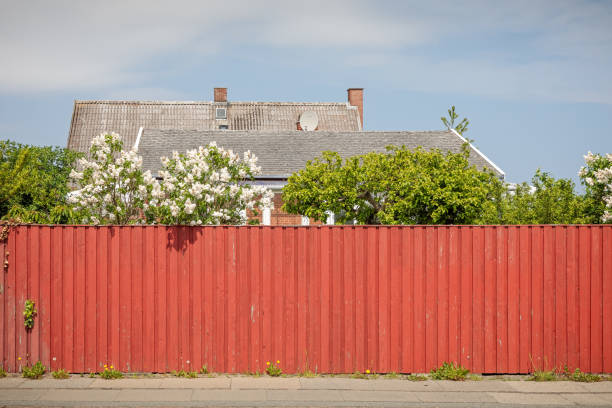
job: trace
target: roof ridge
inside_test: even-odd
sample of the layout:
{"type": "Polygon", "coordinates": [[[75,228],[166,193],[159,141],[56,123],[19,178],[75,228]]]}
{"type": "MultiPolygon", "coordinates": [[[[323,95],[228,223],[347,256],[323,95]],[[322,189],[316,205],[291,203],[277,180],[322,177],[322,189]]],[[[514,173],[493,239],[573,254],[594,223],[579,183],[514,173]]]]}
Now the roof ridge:
{"type": "MultiPolygon", "coordinates": [[[[188,105],[196,104],[201,105],[213,105],[220,104],[219,102],[207,101],[156,101],[152,100],[148,101],[144,100],[75,100],[74,104],[142,104],[149,105],[158,104],[163,105],[167,104],[188,105]]],[[[294,105],[310,105],[314,106],[319,105],[348,106],[353,107],[346,102],[294,102],[272,101],[229,101],[228,105],[255,105],[253,104],[262,105],[285,105],[289,106],[294,105]]]]}

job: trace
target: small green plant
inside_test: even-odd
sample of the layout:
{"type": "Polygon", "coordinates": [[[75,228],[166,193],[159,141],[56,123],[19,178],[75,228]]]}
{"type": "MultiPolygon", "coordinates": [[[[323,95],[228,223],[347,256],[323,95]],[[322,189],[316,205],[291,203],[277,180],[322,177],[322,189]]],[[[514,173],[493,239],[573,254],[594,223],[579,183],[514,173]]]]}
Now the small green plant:
{"type": "Polygon", "coordinates": [[[542,382],[547,381],[555,381],[559,380],[559,376],[553,371],[535,370],[532,374],[527,380],[530,381],[542,382]]]}
{"type": "Polygon", "coordinates": [[[280,365],[280,361],[278,360],[277,359],[276,363],[271,363],[269,360],[266,364],[267,366],[265,372],[270,376],[277,377],[281,375],[282,371],[279,365],[280,365]]]}
{"type": "Polygon", "coordinates": [[[312,378],[317,376],[317,374],[311,371],[309,370],[311,369],[306,368],[304,371],[299,373],[300,378],[301,377],[312,378]]]}
{"type": "Polygon", "coordinates": [[[406,380],[413,381],[425,381],[427,380],[427,376],[423,375],[415,374],[410,374],[405,377],[406,380]]]}
{"type": "Polygon", "coordinates": [[[384,378],[387,379],[395,379],[399,378],[399,375],[395,372],[392,372],[385,374],[384,378]]]}
{"type": "Polygon", "coordinates": [[[482,381],[483,379],[484,378],[480,375],[474,374],[470,374],[467,379],[471,380],[472,381],[482,381]]]}
{"type": "Polygon", "coordinates": [[[351,377],[349,378],[358,379],[367,379],[367,378],[366,374],[362,373],[358,371],[357,371],[349,376],[351,377]]]}
{"type": "Polygon", "coordinates": [[[602,377],[598,375],[586,373],[581,372],[579,368],[576,368],[574,372],[572,373],[567,372],[566,368],[567,376],[571,381],[584,382],[597,382],[602,381],[602,377]]]}
{"type": "Polygon", "coordinates": [[[0,366],[0,378],[3,378],[7,376],[7,372],[5,371],[3,367],[0,366]]]}
{"type": "Polygon", "coordinates": [[[469,370],[459,365],[455,365],[454,361],[453,363],[444,362],[441,367],[431,370],[431,378],[437,380],[444,380],[461,381],[465,380],[469,370]]]}
{"type": "Polygon", "coordinates": [[[195,378],[197,377],[197,373],[194,371],[186,371],[182,370],[176,371],[172,371],[171,374],[177,377],[182,378],[195,378]]]}
{"type": "Polygon", "coordinates": [[[25,301],[24,312],[23,311],[24,320],[24,324],[27,330],[28,329],[32,329],[34,325],[34,318],[37,314],[37,311],[35,307],[35,302],[29,299],[25,301]]]}
{"type": "Polygon", "coordinates": [[[204,375],[209,373],[209,371],[206,364],[204,364],[200,370],[199,373],[204,375]]]}
{"type": "Polygon", "coordinates": [[[24,378],[34,379],[38,379],[42,377],[45,373],[46,372],[46,368],[39,360],[37,363],[32,366],[24,366],[22,369],[22,374],[24,378]]]}
{"type": "Polygon", "coordinates": [[[89,374],[89,378],[95,378],[96,374],[95,372],[90,372],[89,374]]]}
{"type": "Polygon", "coordinates": [[[100,377],[107,380],[118,379],[123,378],[123,374],[119,371],[115,369],[113,365],[112,366],[111,364],[109,368],[105,363],[103,371],[99,373],[100,377]]]}
{"type": "Polygon", "coordinates": [[[70,378],[70,376],[69,372],[61,368],[55,371],[52,371],[52,377],[55,379],[66,379],[70,378]]]}

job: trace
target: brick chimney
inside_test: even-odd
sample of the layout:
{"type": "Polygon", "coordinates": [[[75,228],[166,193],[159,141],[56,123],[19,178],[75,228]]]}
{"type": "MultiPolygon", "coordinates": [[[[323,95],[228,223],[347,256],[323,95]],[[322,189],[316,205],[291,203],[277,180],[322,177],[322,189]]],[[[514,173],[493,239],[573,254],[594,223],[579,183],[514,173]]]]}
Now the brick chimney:
{"type": "Polygon", "coordinates": [[[347,90],[348,94],[348,104],[358,107],[361,124],[361,129],[363,129],[363,88],[350,88],[347,90]]]}
{"type": "Polygon", "coordinates": [[[227,88],[216,88],[218,87],[214,88],[214,102],[227,102],[227,88]]]}

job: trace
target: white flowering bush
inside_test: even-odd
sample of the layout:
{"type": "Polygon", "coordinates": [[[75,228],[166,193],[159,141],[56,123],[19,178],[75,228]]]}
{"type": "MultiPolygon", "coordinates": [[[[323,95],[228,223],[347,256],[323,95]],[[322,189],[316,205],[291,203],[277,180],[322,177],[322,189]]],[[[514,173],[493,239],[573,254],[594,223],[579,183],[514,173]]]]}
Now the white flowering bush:
{"type": "Polygon", "coordinates": [[[595,222],[608,223],[612,222],[612,154],[609,153],[604,155],[594,154],[589,151],[584,157],[586,166],[583,166],[578,173],[586,190],[585,198],[587,201],[587,214],[590,222],[595,222]]]}
{"type": "Polygon", "coordinates": [[[174,151],[171,158],[161,158],[163,168],[159,173],[162,179],[159,190],[153,190],[153,198],[149,204],[157,207],[157,217],[160,222],[166,224],[187,224],[191,225],[214,224],[243,224],[247,222],[247,211],[257,215],[260,209],[273,207],[272,193],[268,188],[249,184],[248,180],[253,180],[255,175],[260,174],[261,169],[257,164],[257,158],[249,151],[244,153],[243,158],[231,151],[218,146],[213,142],[206,147],[190,150],[183,154],[174,151]]]}
{"type": "Polygon", "coordinates": [[[88,224],[122,224],[143,223],[147,221],[152,221],[152,212],[147,211],[148,203],[155,192],[159,191],[159,185],[149,171],[142,172],[142,159],[134,150],[127,152],[123,151],[123,143],[121,138],[117,133],[100,134],[93,139],[88,158],[83,158],[78,161],[77,170],[73,169],[70,174],[71,178],[80,188],[69,195],[68,202],[72,207],[76,215],[76,221],[88,224]]]}

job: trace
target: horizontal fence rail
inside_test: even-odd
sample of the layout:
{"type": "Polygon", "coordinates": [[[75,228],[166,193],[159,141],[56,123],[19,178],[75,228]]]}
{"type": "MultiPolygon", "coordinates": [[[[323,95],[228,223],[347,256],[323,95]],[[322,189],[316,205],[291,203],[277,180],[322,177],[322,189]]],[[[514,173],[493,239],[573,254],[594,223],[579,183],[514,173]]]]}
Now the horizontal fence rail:
{"type": "Polygon", "coordinates": [[[205,364],[210,371],[240,373],[264,371],[267,361],[279,361],[283,372],[351,373],[355,371],[424,373],[448,360],[459,363],[477,373],[522,373],[565,366],[587,372],[612,372],[612,226],[333,226],[311,227],[17,226],[10,229],[8,240],[0,243],[4,268],[0,282],[0,347],[3,367],[11,373],[39,360],[52,369],[64,368],[72,372],[98,372],[106,364],[128,372],[198,371],[205,364]],[[26,299],[34,300],[38,311],[33,329],[26,331],[22,317],[26,299]]]}

